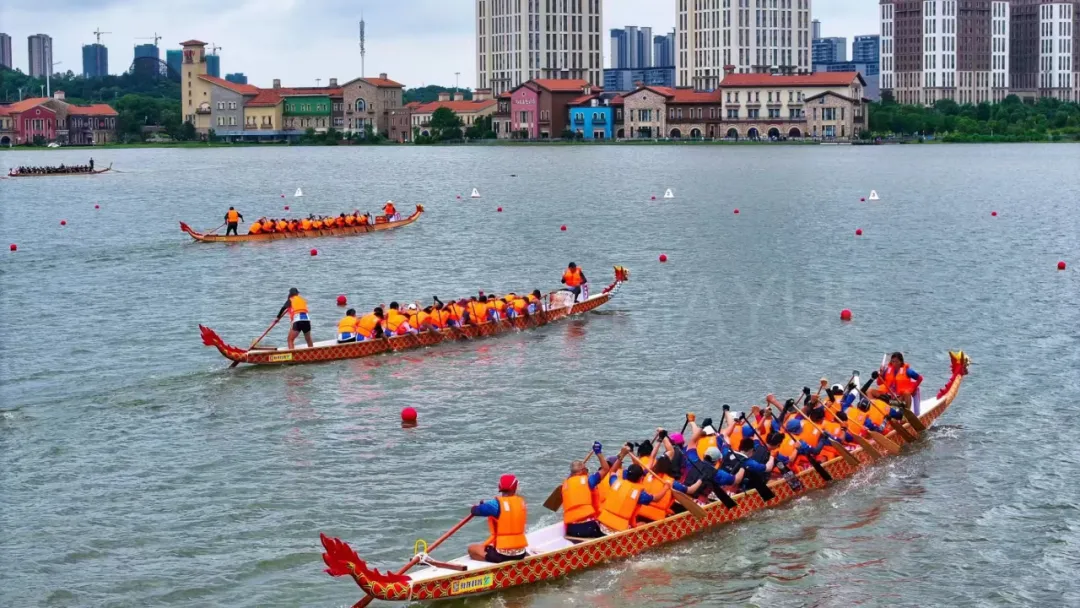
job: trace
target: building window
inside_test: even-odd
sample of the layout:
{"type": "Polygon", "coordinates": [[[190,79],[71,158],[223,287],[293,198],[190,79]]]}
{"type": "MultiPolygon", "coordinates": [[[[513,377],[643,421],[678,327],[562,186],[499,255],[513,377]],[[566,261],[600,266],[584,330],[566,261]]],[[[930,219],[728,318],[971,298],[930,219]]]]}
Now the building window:
{"type": "Polygon", "coordinates": [[[752,119],[755,119],[760,118],[760,110],[758,109],[748,109],[748,117],[752,119]]]}
{"type": "Polygon", "coordinates": [[[727,118],[730,119],[738,119],[739,117],[739,113],[738,109],[728,109],[727,112],[727,118]]]}
{"type": "Polygon", "coordinates": [[[822,108],[822,120],[827,121],[831,121],[836,120],[836,108],[822,108]]]}
{"type": "Polygon", "coordinates": [[[367,107],[366,101],[362,97],[355,102],[355,108],[357,112],[365,112],[367,107]]]}

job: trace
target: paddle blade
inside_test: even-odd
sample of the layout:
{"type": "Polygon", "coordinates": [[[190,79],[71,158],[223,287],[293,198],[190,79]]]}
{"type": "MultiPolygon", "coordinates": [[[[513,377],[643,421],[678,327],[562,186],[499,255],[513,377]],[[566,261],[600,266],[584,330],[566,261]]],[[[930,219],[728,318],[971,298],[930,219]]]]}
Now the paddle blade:
{"type": "Polygon", "coordinates": [[[841,457],[852,467],[858,467],[860,464],[859,460],[852,454],[839,442],[829,437],[829,441],[834,445],[839,452],[841,457]]]}
{"type": "Polygon", "coordinates": [[[807,457],[811,465],[814,469],[822,478],[825,482],[829,482],[833,480],[832,476],[815,460],[813,458],[807,457]]]}
{"type": "Polygon", "coordinates": [[[734,509],[738,506],[735,500],[730,497],[727,493],[717,486],[713,486],[713,492],[721,503],[728,509],[734,509]]]}
{"type": "Polygon", "coordinates": [[[770,489],[765,481],[759,478],[754,477],[749,480],[748,486],[756,491],[765,503],[767,503],[775,497],[775,493],[770,489]]]}
{"type": "Polygon", "coordinates": [[[561,508],[563,500],[562,491],[562,485],[556,487],[543,504],[544,507],[551,511],[556,512],[561,508]]]}
{"type": "Polygon", "coordinates": [[[907,428],[901,423],[899,421],[890,419],[890,423],[892,427],[903,439],[905,443],[912,443],[917,440],[917,436],[914,432],[907,428]]]}
{"type": "Polygon", "coordinates": [[[894,442],[890,440],[880,433],[873,431],[867,431],[871,438],[876,443],[891,454],[896,455],[900,453],[900,447],[894,442]]]}
{"type": "Polygon", "coordinates": [[[862,437],[857,435],[852,435],[854,441],[875,461],[880,460],[883,456],[869,441],[862,437]]]}
{"type": "Polygon", "coordinates": [[[919,433],[926,431],[926,427],[915,413],[907,409],[903,409],[901,410],[906,421],[919,433]]]}
{"type": "Polygon", "coordinates": [[[781,469],[783,477],[793,491],[798,492],[802,491],[803,487],[797,476],[788,468],[786,466],[781,469]]]}
{"type": "MultiPolygon", "coordinates": [[[[696,518],[699,519],[703,519],[707,516],[705,510],[695,501],[687,495],[681,492],[672,489],[672,492],[674,499],[696,518]]],[[[731,500],[729,496],[727,500],[731,500]]]]}

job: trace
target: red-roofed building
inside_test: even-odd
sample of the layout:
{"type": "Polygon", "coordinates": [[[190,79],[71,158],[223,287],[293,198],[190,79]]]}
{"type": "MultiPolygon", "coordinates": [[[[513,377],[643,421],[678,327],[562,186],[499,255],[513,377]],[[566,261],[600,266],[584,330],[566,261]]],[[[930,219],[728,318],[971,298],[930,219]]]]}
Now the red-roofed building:
{"type": "Polygon", "coordinates": [[[653,86],[641,86],[623,96],[625,118],[623,135],[616,135],[633,139],[670,138],[675,139],[717,137],[721,129],[722,105],[720,93],[696,91],[686,88],[676,88],[653,86]]]}
{"type": "Polygon", "coordinates": [[[804,75],[726,74],[718,90],[723,96],[725,128],[724,138],[775,139],[808,137],[830,139],[854,139],[867,127],[866,107],[870,100],[864,98],[866,82],[858,72],[821,72],[804,75]]]}
{"type": "Polygon", "coordinates": [[[488,98],[486,93],[477,95],[471,100],[465,100],[463,93],[454,93],[452,100],[449,92],[441,92],[437,101],[420,105],[412,110],[412,124],[413,130],[417,135],[428,136],[433,135],[429,128],[431,119],[434,112],[442,107],[452,110],[462,121],[462,133],[478,121],[489,116],[494,116],[498,104],[497,100],[488,98]]]}
{"type": "Polygon", "coordinates": [[[364,135],[369,129],[372,133],[390,137],[390,113],[403,108],[403,85],[388,78],[386,73],[381,73],[378,78],[363,77],[354,79],[342,85],[344,110],[344,132],[364,135]]]}
{"type": "Polygon", "coordinates": [[[110,106],[103,104],[80,106],[69,104],[65,101],[63,91],[56,91],[52,98],[32,98],[0,107],[0,147],[38,142],[47,143],[55,142],[64,145],[94,145],[115,141],[117,112],[110,106]]]}
{"type": "Polygon", "coordinates": [[[502,117],[497,121],[501,128],[496,132],[499,138],[549,139],[562,137],[565,131],[571,131],[568,118],[568,107],[571,102],[583,96],[602,91],[601,87],[593,87],[587,81],[579,79],[532,79],[510,91],[509,108],[509,121],[502,117]],[[509,131],[501,126],[508,123],[509,131]]]}

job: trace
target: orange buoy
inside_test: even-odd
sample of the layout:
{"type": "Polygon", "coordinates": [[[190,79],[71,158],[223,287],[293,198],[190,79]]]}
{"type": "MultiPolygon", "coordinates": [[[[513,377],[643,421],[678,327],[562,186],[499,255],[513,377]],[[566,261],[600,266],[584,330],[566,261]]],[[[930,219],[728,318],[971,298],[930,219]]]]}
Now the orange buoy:
{"type": "Polygon", "coordinates": [[[856,228],[855,234],[856,236],[860,236],[864,233],[863,232],[861,228],[857,229],[856,228]]]}
{"type": "Polygon", "coordinates": [[[496,211],[501,213],[503,210],[503,208],[502,207],[498,207],[496,211]]]}
{"type": "Polygon", "coordinates": [[[10,245],[10,251],[15,252],[13,251],[17,251],[17,245],[13,243],[11,244],[10,245]]]}
{"type": "Polygon", "coordinates": [[[338,306],[342,306],[342,307],[347,305],[347,300],[346,296],[343,294],[338,296],[336,302],[338,306]]]}
{"type": "Polygon", "coordinates": [[[1066,270],[1067,266],[1065,261],[1059,261],[1057,265],[1058,270],[1066,270]]]}
{"type": "Polygon", "coordinates": [[[61,226],[65,226],[66,224],[66,220],[61,220],[60,223],[61,226]]]}
{"type": "Polygon", "coordinates": [[[561,231],[567,231],[567,227],[566,225],[562,225],[560,228],[561,231]]]}
{"type": "Polygon", "coordinates": [[[412,407],[406,407],[401,410],[401,420],[403,426],[415,426],[417,421],[417,411],[412,407]]]}
{"type": "Polygon", "coordinates": [[[318,254],[318,250],[314,248],[313,247],[310,251],[310,255],[313,256],[317,256],[318,254]]]}
{"type": "Polygon", "coordinates": [[[991,214],[992,217],[995,217],[999,214],[995,211],[992,211],[991,214]]]}
{"type": "Polygon", "coordinates": [[[841,321],[851,321],[852,317],[852,311],[849,309],[843,309],[840,314],[841,321]]]}
{"type": "Polygon", "coordinates": [[[667,258],[666,254],[660,254],[659,259],[660,262],[662,263],[667,262],[667,258]]]}

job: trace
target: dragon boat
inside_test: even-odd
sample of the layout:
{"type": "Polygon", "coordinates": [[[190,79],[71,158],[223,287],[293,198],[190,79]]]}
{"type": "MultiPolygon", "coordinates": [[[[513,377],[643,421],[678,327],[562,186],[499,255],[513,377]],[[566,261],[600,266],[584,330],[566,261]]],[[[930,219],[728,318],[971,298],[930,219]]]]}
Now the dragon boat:
{"type": "Polygon", "coordinates": [[[86,176],[103,174],[112,170],[112,163],[108,167],[96,170],[75,170],[66,168],[62,170],[58,167],[47,167],[52,171],[47,173],[29,172],[20,172],[15,169],[11,169],[6,177],[13,178],[44,177],[71,176],[86,176]]]}
{"type": "Polygon", "coordinates": [[[329,236],[350,236],[372,232],[390,230],[408,225],[417,221],[424,211],[423,205],[417,205],[414,213],[407,217],[396,221],[381,221],[382,217],[376,218],[376,223],[350,226],[306,230],[291,232],[277,232],[237,235],[222,235],[197,232],[184,222],[180,222],[180,229],[198,242],[235,242],[268,241],[283,239],[328,237],[329,236]]]}
{"type": "MultiPolygon", "coordinates": [[[[410,602],[455,599],[489,593],[557,578],[613,560],[627,558],[746,517],[757,511],[774,507],[830,484],[814,469],[810,467],[798,474],[799,485],[779,478],[768,483],[775,496],[765,503],[755,489],[732,495],[736,506],[730,508],[718,501],[705,506],[706,517],[699,519],[688,512],[597,539],[566,539],[562,522],[527,532],[529,556],[522,560],[497,564],[475,561],[465,556],[446,562],[436,562],[421,550],[409,564],[422,563],[426,566],[407,575],[408,566],[395,572],[383,572],[368,566],[346,542],[320,534],[326,573],[333,577],[347,576],[352,578],[366,594],[353,608],[365,606],[374,599],[397,602],[410,602]]],[[[934,399],[923,401],[914,413],[925,427],[930,427],[948,408],[958,393],[969,364],[967,356],[961,351],[950,353],[952,375],[934,399]]],[[[834,480],[849,478],[876,458],[887,457],[888,451],[873,456],[860,446],[849,449],[858,462],[856,466],[839,456],[821,464],[834,480]]],[[[907,442],[894,428],[885,437],[901,446],[907,442]]],[[[913,431],[911,424],[904,422],[905,431],[913,431]]]]}
{"type": "Polygon", "coordinates": [[[447,341],[468,340],[537,327],[594,310],[614,298],[624,283],[629,280],[629,270],[616,265],[614,281],[597,294],[576,303],[568,291],[556,291],[547,296],[545,310],[527,316],[476,325],[470,325],[358,342],[338,343],[336,339],[316,342],[313,347],[303,346],[291,349],[281,347],[243,349],[225,343],[213,329],[199,325],[204,345],[216,348],[225,357],[236,363],[259,365],[275,365],[313,363],[367,357],[383,353],[411,350],[434,345],[447,341]]]}

